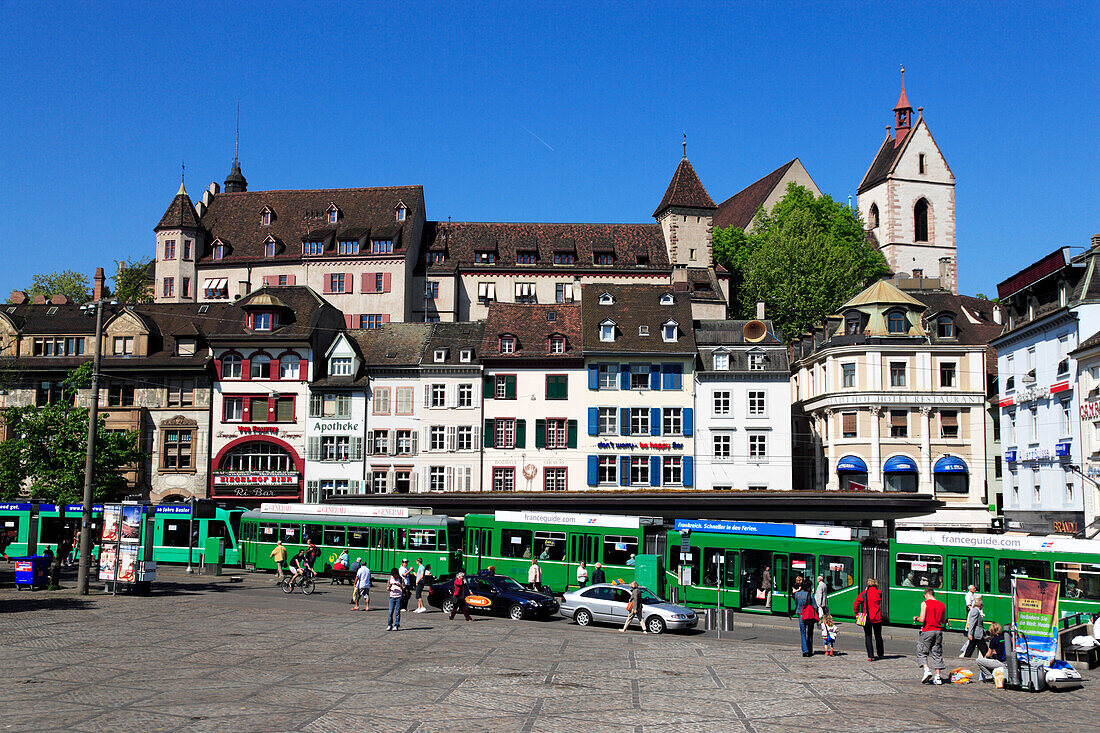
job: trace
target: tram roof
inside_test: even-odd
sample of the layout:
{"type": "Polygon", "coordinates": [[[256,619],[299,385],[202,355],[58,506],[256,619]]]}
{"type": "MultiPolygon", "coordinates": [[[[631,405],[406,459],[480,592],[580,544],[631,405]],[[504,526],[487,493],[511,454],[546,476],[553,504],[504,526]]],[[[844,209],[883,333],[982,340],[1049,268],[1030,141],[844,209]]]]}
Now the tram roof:
{"type": "Polygon", "coordinates": [[[334,515],[273,512],[265,512],[261,510],[249,510],[242,515],[242,519],[273,522],[292,522],[299,523],[315,521],[338,522],[344,524],[364,523],[401,526],[444,527],[449,524],[458,523],[458,519],[443,515],[420,514],[407,517],[382,517],[374,515],[338,514],[334,515]]]}
{"type": "Polygon", "coordinates": [[[1041,536],[998,534],[973,534],[910,530],[898,530],[895,537],[896,543],[960,548],[966,550],[1017,550],[1043,552],[1100,553],[1100,541],[1051,536],[1041,536]]]}
{"type": "Polygon", "coordinates": [[[705,533],[734,534],[846,541],[868,536],[870,531],[862,528],[853,528],[844,526],[755,522],[745,522],[729,520],[676,519],[674,529],[678,531],[688,530],[705,533]]]}
{"type": "Polygon", "coordinates": [[[263,502],[258,510],[262,513],[288,513],[314,516],[335,517],[353,514],[362,517],[377,517],[404,518],[415,515],[428,515],[434,513],[430,507],[399,506],[389,505],[326,504],[287,503],[274,502],[263,502]]]}
{"type": "Polygon", "coordinates": [[[553,511],[521,510],[496,510],[493,515],[495,520],[501,522],[548,524],[593,527],[606,527],[632,529],[662,524],[662,520],[657,517],[647,517],[622,515],[574,513],[553,511]]]}

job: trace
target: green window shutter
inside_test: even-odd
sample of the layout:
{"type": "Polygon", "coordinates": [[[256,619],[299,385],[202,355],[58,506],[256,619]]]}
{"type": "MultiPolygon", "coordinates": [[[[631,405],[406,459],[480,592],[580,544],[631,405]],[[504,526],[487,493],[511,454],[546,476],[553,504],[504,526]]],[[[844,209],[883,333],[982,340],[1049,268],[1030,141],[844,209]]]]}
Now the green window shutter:
{"type": "Polygon", "coordinates": [[[526,420],[522,419],[516,419],[515,438],[515,448],[525,448],[526,442],[526,420]]]}
{"type": "Polygon", "coordinates": [[[493,448],[494,446],[495,428],[493,419],[487,419],[484,421],[483,440],[483,445],[487,448],[493,448]]]}
{"type": "Polygon", "coordinates": [[[567,420],[567,448],[577,448],[578,442],[578,420],[567,420]]]}
{"type": "Polygon", "coordinates": [[[559,399],[567,399],[568,383],[568,377],[563,375],[559,377],[559,399]]]}
{"type": "Polygon", "coordinates": [[[493,377],[485,377],[483,380],[483,398],[488,399],[492,399],[494,395],[494,383],[495,381],[493,377]]]}
{"type": "Polygon", "coordinates": [[[505,377],[506,383],[506,390],[505,395],[506,399],[516,399],[516,375],[509,375],[505,377]]]}
{"type": "Polygon", "coordinates": [[[547,375],[545,379],[545,399],[556,399],[556,384],[555,377],[551,375],[547,375]]]}
{"type": "Polygon", "coordinates": [[[546,437],[546,419],[536,419],[535,424],[535,448],[544,448],[546,443],[545,437],[546,437]]]}

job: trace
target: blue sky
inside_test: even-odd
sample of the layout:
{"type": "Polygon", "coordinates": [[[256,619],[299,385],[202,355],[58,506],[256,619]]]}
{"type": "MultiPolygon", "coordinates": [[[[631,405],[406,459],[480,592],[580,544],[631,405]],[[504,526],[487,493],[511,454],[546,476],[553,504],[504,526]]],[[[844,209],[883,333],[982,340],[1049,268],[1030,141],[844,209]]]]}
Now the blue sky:
{"type": "Polygon", "coordinates": [[[904,63],[909,101],[924,108],[925,118],[955,173],[961,291],[994,293],[996,283],[1059,245],[1086,246],[1100,225],[1096,123],[1100,86],[1096,81],[1098,4],[904,3],[783,4],[359,3],[76,4],[11,2],[0,5],[0,221],[0,293],[27,286],[35,272],[115,266],[114,260],[153,256],[153,227],[177,190],[182,159],[192,197],[227,175],[232,158],[235,104],[241,104],[241,162],[251,190],[423,184],[430,218],[502,221],[649,221],[680,156],[681,134],[688,133],[688,155],[713,199],[720,201],[793,157],[799,156],[822,190],[846,202],[886,134],[904,63]]]}

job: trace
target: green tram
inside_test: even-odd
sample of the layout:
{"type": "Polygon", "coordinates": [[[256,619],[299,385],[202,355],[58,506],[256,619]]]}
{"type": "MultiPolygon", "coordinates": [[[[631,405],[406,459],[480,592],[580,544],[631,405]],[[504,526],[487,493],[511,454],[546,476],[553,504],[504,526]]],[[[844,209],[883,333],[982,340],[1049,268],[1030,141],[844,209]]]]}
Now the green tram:
{"type": "Polygon", "coordinates": [[[301,504],[263,503],[259,509],[245,512],[241,520],[241,563],[246,570],[273,570],[272,550],[280,539],[288,551],[288,559],[306,546],[306,541],[312,539],[322,552],[316,571],[328,571],[341,552],[347,550],[351,559],[361,557],[373,572],[387,572],[407,558],[412,566],[418,556],[432,566],[433,575],[440,576],[455,572],[461,567],[461,520],[442,515],[432,515],[428,509],[344,504],[301,504]]]}
{"type": "Polygon", "coordinates": [[[1011,620],[1011,578],[1017,576],[1055,580],[1060,585],[1059,610],[1062,617],[1079,612],[1100,613],[1100,541],[1053,537],[999,534],[968,534],[901,530],[890,543],[889,616],[894,623],[906,624],[918,613],[925,587],[932,587],[947,606],[948,617],[955,629],[962,628],[967,614],[965,595],[971,584],[982,597],[986,621],[1005,623],[1011,620]]]}
{"type": "Polygon", "coordinates": [[[860,541],[859,536],[868,534],[867,530],[836,526],[743,522],[727,520],[682,520],[676,520],[667,537],[667,559],[664,576],[666,594],[675,595],[678,602],[695,607],[719,607],[746,611],[787,615],[791,610],[791,587],[799,575],[815,580],[818,574],[823,575],[828,586],[829,611],[836,617],[852,618],[854,603],[866,572],[884,568],[886,547],[860,541]],[[771,571],[774,590],[769,599],[760,589],[765,568],[771,571]]]}
{"type": "Polygon", "coordinates": [[[473,574],[492,565],[496,572],[526,583],[532,559],[537,557],[541,568],[542,584],[559,593],[578,587],[576,574],[581,560],[586,562],[590,581],[596,562],[602,563],[608,583],[617,580],[629,582],[635,578],[635,562],[641,554],[662,555],[665,536],[663,519],[646,517],[565,513],[549,511],[497,511],[493,515],[471,514],[465,516],[464,571],[473,574]]]}
{"type": "Polygon", "coordinates": [[[207,538],[225,538],[224,564],[230,566],[240,565],[239,541],[241,517],[244,513],[244,509],[228,509],[216,506],[214,518],[191,520],[191,505],[187,503],[167,503],[154,506],[154,557],[157,562],[184,564],[188,562],[188,548],[190,544],[193,563],[201,562],[205,553],[207,538]],[[193,532],[194,538],[189,537],[193,532]]]}

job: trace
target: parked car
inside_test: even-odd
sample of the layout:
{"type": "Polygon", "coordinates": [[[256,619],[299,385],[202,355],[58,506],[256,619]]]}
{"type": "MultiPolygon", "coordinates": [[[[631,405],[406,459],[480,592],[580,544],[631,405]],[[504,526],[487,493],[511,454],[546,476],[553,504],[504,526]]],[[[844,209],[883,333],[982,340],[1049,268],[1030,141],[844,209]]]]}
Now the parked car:
{"type": "MultiPolygon", "coordinates": [[[[560,608],[560,614],[572,619],[580,626],[588,626],[594,622],[603,622],[622,625],[628,616],[627,605],[630,600],[630,588],[624,585],[603,583],[565,593],[560,608]]],[[[694,610],[664,601],[642,586],[641,591],[643,621],[648,632],[660,634],[667,629],[678,630],[694,628],[699,620],[694,610]]]]}
{"type": "MultiPolygon", "coordinates": [[[[551,595],[526,588],[510,577],[501,575],[478,574],[473,576],[467,574],[465,581],[469,586],[471,594],[482,596],[489,599],[490,605],[484,608],[468,605],[470,612],[505,615],[517,620],[527,618],[547,618],[557,613],[559,606],[558,601],[551,595]]],[[[450,614],[454,603],[452,595],[454,578],[431,585],[428,597],[429,604],[442,609],[444,613],[450,614]]]]}

